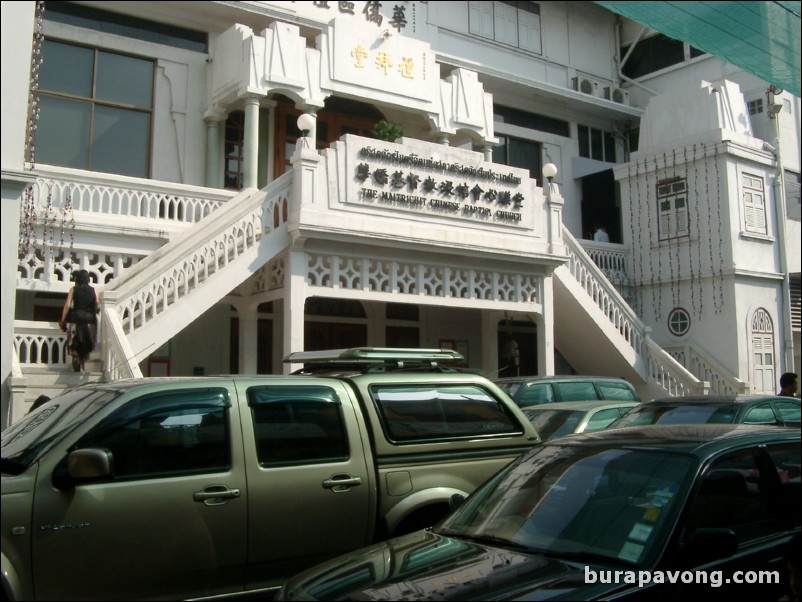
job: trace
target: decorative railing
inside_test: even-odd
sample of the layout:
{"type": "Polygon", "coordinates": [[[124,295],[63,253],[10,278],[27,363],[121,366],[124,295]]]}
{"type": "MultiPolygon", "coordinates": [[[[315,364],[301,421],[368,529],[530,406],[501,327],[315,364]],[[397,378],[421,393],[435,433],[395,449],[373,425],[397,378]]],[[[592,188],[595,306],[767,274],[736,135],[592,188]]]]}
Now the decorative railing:
{"type": "Polygon", "coordinates": [[[569,257],[568,266],[569,271],[627,341],[640,356],[643,352],[643,342],[645,338],[645,326],[599,267],[566,228],[563,228],[563,236],[567,253],[569,257]]]}
{"type": "MultiPolygon", "coordinates": [[[[106,287],[102,296],[102,306],[114,312],[106,318],[113,327],[110,331],[129,337],[147,326],[201,287],[213,276],[256,247],[265,235],[283,226],[286,219],[293,178],[291,170],[262,190],[246,189],[228,203],[225,210],[187,230],[180,238],[166,245],[140,262],[106,287]]],[[[141,344],[135,344],[129,340],[131,347],[128,351],[118,345],[110,345],[109,365],[129,364],[131,373],[137,372],[133,365],[142,359],[140,355],[148,349],[141,344]]],[[[153,333],[151,344],[155,345],[160,333],[153,333]]]]}
{"type": "Polygon", "coordinates": [[[690,344],[680,347],[667,348],[666,351],[700,380],[710,382],[710,392],[714,394],[727,395],[745,393],[749,392],[749,384],[733,376],[706,352],[695,346],[690,344]]]}
{"type": "Polygon", "coordinates": [[[492,270],[454,269],[448,266],[440,266],[410,262],[309,254],[309,263],[307,271],[307,280],[310,286],[331,287],[379,292],[518,303],[538,303],[542,297],[542,277],[527,274],[505,273],[492,270]]]}
{"type": "MultiPolygon", "coordinates": [[[[49,290],[66,292],[70,286],[70,276],[76,266],[89,271],[92,282],[101,285],[106,284],[156,249],[143,249],[140,254],[129,246],[119,250],[109,248],[108,239],[104,239],[105,250],[100,252],[92,239],[98,232],[98,221],[92,214],[103,214],[103,231],[114,234],[115,228],[125,228],[130,232],[135,229],[157,239],[157,246],[168,240],[171,232],[180,231],[209,215],[229,201],[236,193],[229,191],[49,166],[37,167],[38,176],[33,186],[33,194],[25,201],[21,247],[23,255],[18,262],[19,287],[31,289],[45,282],[49,290]]],[[[121,243],[130,237],[120,237],[121,243]]]]}
{"type": "Polygon", "coordinates": [[[60,330],[57,323],[53,322],[22,321],[18,320],[14,322],[14,350],[20,367],[24,369],[33,368],[64,369],[68,367],[70,358],[67,346],[67,334],[60,330]]]}
{"type": "Polygon", "coordinates": [[[645,377],[650,381],[659,383],[670,395],[681,395],[693,392],[705,391],[709,385],[700,381],[674,358],[649,338],[649,329],[640,319],[604,274],[601,269],[564,226],[563,235],[566,251],[569,257],[568,268],[572,275],[639,356],[646,371],[645,377]]]}
{"type": "Polygon", "coordinates": [[[46,166],[37,166],[38,177],[34,186],[37,209],[46,210],[48,206],[57,213],[67,210],[89,212],[128,218],[145,218],[166,222],[197,223],[210,214],[236,194],[230,191],[178,184],[155,180],[46,166]]]}

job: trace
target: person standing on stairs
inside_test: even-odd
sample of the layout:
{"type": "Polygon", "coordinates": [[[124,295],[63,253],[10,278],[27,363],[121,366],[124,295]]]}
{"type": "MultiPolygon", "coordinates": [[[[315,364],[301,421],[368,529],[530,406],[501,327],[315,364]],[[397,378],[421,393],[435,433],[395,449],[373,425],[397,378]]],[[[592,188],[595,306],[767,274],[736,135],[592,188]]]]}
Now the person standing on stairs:
{"type": "Polygon", "coordinates": [[[96,291],[89,283],[89,273],[82,269],[75,272],[73,278],[76,284],[69,291],[63,310],[61,319],[59,323],[63,331],[68,332],[68,347],[72,356],[72,366],[74,371],[84,371],[85,363],[96,343],[97,320],[96,316],[99,311],[99,299],[96,291]]]}

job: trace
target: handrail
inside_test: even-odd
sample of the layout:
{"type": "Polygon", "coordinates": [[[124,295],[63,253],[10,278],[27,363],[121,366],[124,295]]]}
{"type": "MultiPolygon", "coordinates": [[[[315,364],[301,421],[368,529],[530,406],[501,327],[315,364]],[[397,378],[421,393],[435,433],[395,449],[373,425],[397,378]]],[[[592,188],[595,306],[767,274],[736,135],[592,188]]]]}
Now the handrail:
{"type": "Polygon", "coordinates": [[[640,357],[646,373],[642,374],[647,381],[656,382],[672,395],[678,395],[709,390],[709,384],[698,379],[650,338],[650,329],[641,320],[617,290],[569,231],[563,225],[563,238],[569,259],[567,268],[589,296],[597,305],[640,357]]]}
{"type": "MultiPolygon", "coordinates": [[[[180,237],[163,246],[106,286],[100,296],[103,309],[116,311],[115,327],[122,330],[117,336],[129,337],[198,289],[212,276],[259,244],[264,235],[276,229],[285,222],[294,173],[290,170],[261,191],[246,189],[226,204],[225,211],[220,211],[190,228],[180,237]]],[[[132,341],[130,351],[125,351],[117,343],[112,347],[115,357],[108,358],[113,367],[133,362],[132,356],[139,356],[145,351],[132,341]]]]}

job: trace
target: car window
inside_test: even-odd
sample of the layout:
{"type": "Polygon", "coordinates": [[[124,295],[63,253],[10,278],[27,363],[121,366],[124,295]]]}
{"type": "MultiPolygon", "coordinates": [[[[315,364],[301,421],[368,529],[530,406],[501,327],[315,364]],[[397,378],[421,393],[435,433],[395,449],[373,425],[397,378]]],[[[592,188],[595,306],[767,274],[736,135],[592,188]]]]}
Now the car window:
{"type": "Polygon", "coordinates": [[[626,383],[602,382],[598,382],[597,384],[601,393],[602,399],[606,399],[620,401],[640,401],[639,399],[632,389],[626,383]]]}
{"type": "Polygon", "coordinates": [[[655,424],[661,424],[665,425],[674,424],[731,423],[735,420],[736,410],[734,406],[698,405],[667,406],[647,404],[632,409],[616,423],[616,427],[655,424]]]}
{"type": "Polygon", "coordinates": [[[573,433],[585,415],[584,411],[555,410],[545,409],[533,409],[526,409],[524,412],[529,418],[542,440],[547,440],[573,433]]]}
{"type": "Polygon", "coordinates": [[[531,384],[524,389],[516,400],[517,405],[524,407],[546,403],[550,403],[554,401],[554,396],[551,384],[547,383],[539,383],[535,384],[531,384]]]}
{"type": "Polygon", "coordinates": [[[787,426],[791,426],[800,427],[801,423],[800,401],[774,401],[773,403],[775,408],[779,414],[783,423],[787,426]]]}
{"type": "Polygon", "coordinates": [[[786,526],[777,513],[777,487],[777,474],[772,474],[774,467],[761,462],[759,450],[753,449],[735,453],[722,458],[712,464],[706,472],[688,511],[685,538],[691,537],[696,529],[705,528],[732,529],[740,545],[785,531],[786,526]]]}
{"type": "Polygon", "coordinates": [[[597,411],[591,416],[585,429],[585,432],[587,432],[604,429],[608,426],[621,415],[618,408],[610,408],[597,411]]]}
{"type": "Polygon", "coordinates": [[[767,446],[765,449],[776,470],[778,479],[775,483],[777,487],[777,511],[784,521],[786,520],[791,528],[799,528],[802,516],[799,511],[802,501],[800,459],[800,443],[792,444],[773,445],[767,446]]]}
{"type": "Polygon", "coordinates": [[[369,387],[370,395],[377,406],[389,439],[398,442],[412,442],[436,439],[447,439],[456,437],[519,434],[523,433],[522,427],[500,402],[480,386],[460,384],[423,384],[419,385],[373,385],[369,387]]]}
{"type": "Polygon", "coordinates": [[[598,399],[598,395],[592,382],[564,382],[554,384],[558,392],[558,397],[560,401],[573,401],[594,400],[598,399]]]}
{"type": "Polygon", "coordinates": [[[190,390],[149,395],[129,403],[102,422],[79,441],[74,448],[101,448],[110,451],[113,461],[113,475],[115,480],[168,477],[175,475],[226,471],[230,466],[230,454],[227,392],[223,389],[190,390]]]}
{"type": "Polygon", "coordinates": [[[263,466],[275,466],[346,461],[350,455],[341,412],[341,404],[335,390],[325,386],[304,386],[280,385],[253,387],[249,388],[247,394],[252,416],[259,464],[263,466]]]}
{"type": "Polygon", "coordinates": [[[777,424],[777,420],[773,410],[769,403],[765,403],[749,409],[744,416],[744,423],[749,424],[777,424]]]}

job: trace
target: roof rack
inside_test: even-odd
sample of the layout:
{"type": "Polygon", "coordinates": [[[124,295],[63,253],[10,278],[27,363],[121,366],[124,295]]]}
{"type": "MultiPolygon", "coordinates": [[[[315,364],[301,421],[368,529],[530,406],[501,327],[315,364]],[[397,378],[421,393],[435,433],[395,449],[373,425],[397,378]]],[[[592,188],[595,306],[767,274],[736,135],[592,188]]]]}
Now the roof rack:
{"type": "Polygon", "coordinates": [[[465,363],[464,357],[456,351],[443,349],[384,348],[360,347],[356,348],[316,351],[310,351],[292,352],[284,358],[284,363],[297,363],[321,365],[326,364],[384,364],[394,362],[402,362],[421,363],[426,362],[465,363]]]}

